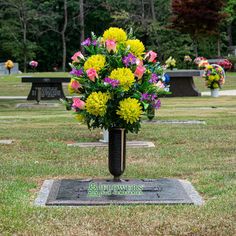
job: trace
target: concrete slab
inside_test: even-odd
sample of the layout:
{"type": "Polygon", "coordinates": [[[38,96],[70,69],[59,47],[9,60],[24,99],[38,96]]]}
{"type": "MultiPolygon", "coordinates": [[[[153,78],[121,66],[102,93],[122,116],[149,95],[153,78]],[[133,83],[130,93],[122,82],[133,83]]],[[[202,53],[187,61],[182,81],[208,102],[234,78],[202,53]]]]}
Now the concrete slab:
{"type": "MultiPolygon", "coordinates": [[[[236,90],[219,90],[219,95],[222,96],[236,96],[236,90]]],[[[202,92],[201,95],[204,96],[211,96],[211,92],[209,91],[210,92],[206,91],[208,92],[202,92]]]]}
{"type": "Polygon", "coordinates": [[[32,104],[26,103],[21,103],[23,104],[18,104],[17,103],[16,108],[48,108],[59,107],[60,104],[58,103],[41,103],[37,104],[37,103],[32,104]]]}
{"type": "Polygon", "coordinates": [[[0,96],[0,100],[26,100],[27,98],[27,96],[0,96]]]}
{"type": "MultiPolygon", "coordinates": [[[[68,147],[80,147],[84,148],[93,147],[108,147],[108,143],[104,142],[83,142],[79,143],[75,143],[67,144],[68,147]]],[[[126,143],[126,147],[135,148],[139,147],[146,148],[155,147],[154,143],[146,141],[127,141],[126,143]]]]}
{"type": "Polygon", "coordinates": [[[13,143],[13,140],[0,140],[0,144],[4,144],[9,145],[13,143]]]}
{"type": "Polygon", "coordinates": [[[146,120],[148,121],[143,121],[143,123],[156,124],[204,124],[205,126],[206,122],[205,121],[195,120],[150,120],[152,121],[146,120]]]}

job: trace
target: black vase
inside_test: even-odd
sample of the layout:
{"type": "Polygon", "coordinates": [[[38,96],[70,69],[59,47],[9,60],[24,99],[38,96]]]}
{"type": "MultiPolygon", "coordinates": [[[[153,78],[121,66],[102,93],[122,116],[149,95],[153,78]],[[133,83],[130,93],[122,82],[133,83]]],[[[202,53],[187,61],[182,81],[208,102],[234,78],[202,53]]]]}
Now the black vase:
{"type": "Polygon", "coordinates": [[[125,169],[126,146],[126,132],[124,128],[110,128],[109,131],[109,153],[108,157],[109,161],[109,169],[110,173],[114,176],[114,180],[119,181],[120,177],[123,173],[125,169]]]}

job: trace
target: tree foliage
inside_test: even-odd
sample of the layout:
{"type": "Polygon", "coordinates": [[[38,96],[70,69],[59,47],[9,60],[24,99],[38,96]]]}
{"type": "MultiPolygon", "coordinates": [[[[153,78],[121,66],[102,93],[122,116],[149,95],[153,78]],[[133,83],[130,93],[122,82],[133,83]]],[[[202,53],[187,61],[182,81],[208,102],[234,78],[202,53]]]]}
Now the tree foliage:
{"type": "Polygon", "coordinates": [[[97,35],[102,33],[105,29],[111,26],[116,26],[121,27],[127,30],[133,29],[134,35],[144,42],[147,47],[157,50],[159,54],[159,59],[164,60],[170,56],[174,56],[180,64],[183,59],[184,54],[188,54],[193,55],[195,42],[197,39],[199,54],[213,56],[217,55],[217,48],[216,39],[220,38],[221,48],[224,54],[228,54],[226,45],[232,45],[236,40],[235,0],[227,0],[222,13],[223,1],[220,0],[122,0],[47,0],[10,0],[0,2],[0,61],[5,61],[11,59],[20,63],[20,70],[27,70],[29,61],[36,60],[40,63],[38,69],[42,71],[50,71],[54,68],[61,70],[68,68],[68,63],[74,52],[81,49],[81,42],[84,38],[89,37],[92,30],[97,35]],[[219,25],[227,13],[227,21],[219,27],[219,25]],[[213,36],[218,33],[218,28],[222,33],[218,36],[213,36]],[[206,35],[209,39],[204,39],[206,35]],[[169,27],[172,22],[172,28],[169,27]],[[209,38],[209,34],[213,35],[209,38]]]}

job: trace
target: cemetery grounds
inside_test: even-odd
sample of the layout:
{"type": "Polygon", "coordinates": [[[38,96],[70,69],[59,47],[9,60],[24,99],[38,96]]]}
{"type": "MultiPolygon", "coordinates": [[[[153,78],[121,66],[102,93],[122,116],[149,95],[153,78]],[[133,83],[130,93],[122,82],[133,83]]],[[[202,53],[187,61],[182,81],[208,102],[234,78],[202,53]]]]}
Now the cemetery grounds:
{"type": "MultiPolygon", "coordinates": [[[[89,131],[85,125],[79,125],[70,112],[66,111],[62,105],[51,108],[16,108],[17,104],[27,102],[19,100],[0,100],[0,140],[14,140],[10,145],[0,144],[0,235],[150,235],[236,235],[236,96],[222,96],[218,98],[206,97],[161,98],[162,106],[156,114],[156,120],[203,120],[207,124],[143,124],[140,134],[128,134],[128,140],[140,140],[151,141],[155,144],[155,148],[131,149],[127,148],[127,165],[123,178],[178,178],[190,181],[206,202],[203,206],[181,205],[146,205],[124,206],[88,207],[35,207],[33,203],[44,180],[49,179],[76,178],[111,178],[107,166],[107,148],[89,148],[67,147],[68,143],[76,142],[97,141],[102,137],[99,129],[89,131]]],[[[0,96],[27,96],[31,84],[22,84],[19,78],[12,76],[0,76],[0,96]]],[[[236,89],[236,73],[229,73],[223,90],[236,89]]],[[[199,91],[207,91],[201,78],[195,78],[195,82],[199,91]]],[[[55,76],[55,72],[49,75],[55,76]]]]}

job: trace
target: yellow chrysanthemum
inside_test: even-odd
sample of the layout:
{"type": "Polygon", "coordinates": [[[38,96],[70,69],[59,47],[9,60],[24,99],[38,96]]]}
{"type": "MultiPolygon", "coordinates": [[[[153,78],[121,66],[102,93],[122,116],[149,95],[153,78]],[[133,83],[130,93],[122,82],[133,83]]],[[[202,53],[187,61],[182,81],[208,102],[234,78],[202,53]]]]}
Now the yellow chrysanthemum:
{"type": "Polygon", "coordinates": [[[103,40],[105,41],[109,39],[109,40],[113,40],[117,42],[121,42],[126,40],[127,38],[127,36],[124,30],[120,28],[114,27],[110,27],[109,29],[104,32],[103,36],[103,40]]]}
{"type": "Polygon", "coordinates": [[[132,124],[133,123],[139,120],[140,117],[142,112],[142,108],[140,102],[136,99],[132,98],[128,98],[121,101],[120,100],[119,106],[119,110],[117,110],[116,114],[118,115],[124,120],[128,123],[132,124]]]}
{"type": "Polygon", "coordinates": [[[93,55],[87,59],[87,60],[84,65],[84,69],[85,71],[91,68],[95,69],[98,73],[105,65],[105,61],[106,62],[105,56],[104,56],[100,54],[96,55],[93,55]]]}
{"type": "Polygon", "coordinates": [[[126,91],[128,91],[131,86],[132,86],[135,81],[135,77],[131,70],[128,68],[117,68],[119,69],[114,69],[111,73],[109,77],[112,79],[118,80],[120,82],[120,86],[126,91]]]}
{"type": "Polygon", "coordinates": [[[99,91],[100,92],[92,92],[88,97],[86,100],[85,108],[87,111],[89,113],[96,116],[104,116],[106,112],[107,107],[106,104],[110,97],[111,96],[107,93],[103,93],[99,91]]]}
{"type": "Polygon", "coordinates": [[[128,40],[126,41],[126,45],[130,47],[130,52],[136,56],[137,57],[141,58],[143,53],[144,53],[145,48],[143,44],[140,40],[136,39],[131,39],[133,40],[128,40]]]}

